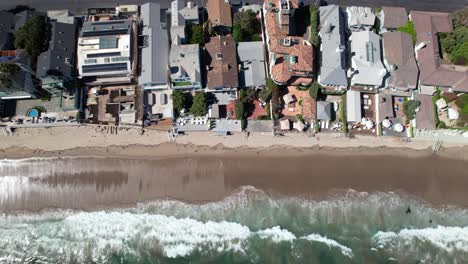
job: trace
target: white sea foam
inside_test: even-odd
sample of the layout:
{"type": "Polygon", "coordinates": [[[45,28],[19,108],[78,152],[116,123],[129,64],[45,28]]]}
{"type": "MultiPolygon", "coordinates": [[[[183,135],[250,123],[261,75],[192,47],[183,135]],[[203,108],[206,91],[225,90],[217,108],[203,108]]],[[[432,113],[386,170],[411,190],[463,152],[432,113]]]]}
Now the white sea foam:
{"type": "Polygon", "coordinates": [[[331,248],[331,247],[335,247],[341,250],[342,254],[346,256],[352,258],[353,254],[352,249],[351,249],[343,245],[332,239],[322,236],[318,234],[310,234],[310,235],[302,237],[301,238],[309,241],[313,241],[323,243],[327,245],[331,248]]]}
{"type": "Polygon", "coordinates": [[[280,242],[284,241],[291,242],[295,240],[296,236],[292,233],[286,229],[282,229],[278,226],[274,226],[274,227],[263,230],[258,231],[257,234],[263,239],[269,239],[273,241],[274,242],[280,242]]]}
{"type": "Polygon", "coordinates": [[[468,227],[458,227],[438,226],[433,228],[413,229],[404,229],[398,232],[385,232],[381,231],[375,234],[372,239],[378,249],[396,252],[405,251],[406,253],[420,256],[425,255],[429,258],[439,257],[443,254],[455,255],[461,253],[466,255],[468,252],[468,227]],[[434,256],[430,256],[433,251],[438,252],[442,252],[434,256]]]}

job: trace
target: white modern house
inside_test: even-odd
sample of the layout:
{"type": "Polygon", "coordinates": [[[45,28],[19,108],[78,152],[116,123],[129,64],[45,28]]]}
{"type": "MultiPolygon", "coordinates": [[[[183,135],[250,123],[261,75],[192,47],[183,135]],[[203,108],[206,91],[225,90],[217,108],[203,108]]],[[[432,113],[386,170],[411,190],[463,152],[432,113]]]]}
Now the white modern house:
{"type": "Polygon", "coordinates": [[[378,88],[383,86],[383,80],[386,74],[386,70],[381,59],[381,53],[380,36],[372,31],[360,31],[358,32],[353,32],[350,38],[351,42],[351,67],[348,72],[348,75],[351,79],[351,86],[357,85],[358,86],[369,86],[371,90],[374,88],[378,88]]]}
{"type": "Polygon", "coordinates": [[[86,78],[95,84],[118,83],[129,83],[133,77],[134,65],[133,59],[134,45],[134,20],[111,20],[107,21],[85,22],[80,32],[78,40],[77,56],[78,58],[77,62],[79,75],[80,78],[86,78]]]}

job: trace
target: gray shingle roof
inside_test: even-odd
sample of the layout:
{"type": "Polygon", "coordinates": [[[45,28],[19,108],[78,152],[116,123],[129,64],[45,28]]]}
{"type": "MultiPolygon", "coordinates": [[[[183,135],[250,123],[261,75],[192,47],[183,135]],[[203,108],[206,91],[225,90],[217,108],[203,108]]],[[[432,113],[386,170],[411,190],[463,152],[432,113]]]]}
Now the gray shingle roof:
{"type": "Polygon", "coordinates": [[[40,54],[38,58],[37,73],[38,77],[43,77],[48,75],[48,71],[53,75],[62,75],[68,78],[72,77],[74,74],[74,63],[76,40],[76,24],[71,24],[52,21],[51,24],[51,38],[48,50],[40,54]]]}
{"type": "Polygon", "coordinates": [[[260,86],[265,85],[265,76],[264,55],[263,44],[260,40],[256,42],[243,42],[239,43],[237,48],[238,52],[238,56],[240,61],[239,64],[243,66],[239,72],[239,82],[241,87],[256,87],[260,86]]]}
{"type": "Polygon", "coordinates": [[[324,101],[318,101],[317,104],[317,119],[320,120],[331,120],[332,118],[332,103],[324,101]]]}
{"type": "Polygon", "coordinates": [[[168,84],[169,47],[167,30],[162,28],[160,6],[158,3],[148,3],[141,6],[141,16],[143,20],[144,27],[143,30],[143,35],[148,35],[148,47],[142,49],[142,72],[139,80],[140,84],[149,83],[168,84]]]}
{"type": "Polygon", "coordinates": [[[334,5],[324,6],[319,8],[321,25],[320,26],[321,28],[319,33],[321,37],[322,41],[321,47],[322,57],[319,80],[321,84],[325,85],[340,86],[347,86],[348,82],[345,70],[345,64],[344,47],[345,43],[344,36],[344,30],[342,16],[338,6],[334,5]]]}

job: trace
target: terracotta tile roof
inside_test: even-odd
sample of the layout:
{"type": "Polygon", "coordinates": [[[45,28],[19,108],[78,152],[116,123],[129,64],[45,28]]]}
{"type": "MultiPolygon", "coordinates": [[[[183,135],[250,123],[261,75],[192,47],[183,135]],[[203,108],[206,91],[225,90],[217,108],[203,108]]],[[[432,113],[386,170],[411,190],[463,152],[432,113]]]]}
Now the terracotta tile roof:
{"type": "Polygon", "coordinates": [[[237,62],[236,45],[231,35],[221,36],[211,37],[209,42],[205,44],[206,51],[205,54],[205,64],[210,67],[207,76],[207,82],[208,88],[225,87],[238,87],[238,75],[237,62]]]}
{"type": "Polygon", "coordinates": [[[208,12],[208,18],[214,27],[218,25],[223,26],[232,27],[232,22],[231,7],[228,1],[222,0],[208,0],[207,3],[206,7],[208,12]]]}
{"type": "Polygon", "coordinates": [[[386,6],[382,8],[382,11],[384,15],[383,24],[383,28],[391,29],[395,29],[406,24],[408,20],[408,15],[405,8],[401,7],[390,7],[386,6]]]}
{"type": "Polygon", "coordinates": [[[423,85],[447,87],[451,88],[456,91],[468,91],[468,67],[452,65],[442,64],[439,54],[440,48],[437,33],[442,32],[451,32],[453,29],[450,14],[446,13],[425,12],[419,11],[412,11],[410,15],[417,32],[417,45],[424,43],[426,45],[417,51],[417,58],[420,71],[420,81],[423,85]]]}
{"type": "MultiPolygon", "coordinates": [[[[277,6],[279,1],[267,0],[265,3],[265,7],[266,11],[265,16],[266,29],[268,37],[268,45],[270,56],[270,70],[272,79],[279,83],[285,83],[289,81],[294,77],[312,78],[313,70],[313,60],[314,56],[313,52],[313,48],[310,42],[301,37],[294,36],[290,36],[289,23],[289,15],[281,14],[277,6]]],[[[293,1],[289,3],[292,8],[297,7],[297,3],[293,1]]]]}

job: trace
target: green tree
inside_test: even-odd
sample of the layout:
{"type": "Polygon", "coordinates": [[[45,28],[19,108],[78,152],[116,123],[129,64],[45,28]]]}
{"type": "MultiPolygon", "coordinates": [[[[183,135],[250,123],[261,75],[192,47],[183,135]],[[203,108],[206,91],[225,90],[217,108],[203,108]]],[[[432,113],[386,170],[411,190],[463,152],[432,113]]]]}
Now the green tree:
{"type": "Polygon", "coordinates": [[[12,82],[11,77],[10,79],[9,75],[4,74],[0,74],[0,88],[9,88],[11,86],[12,82]]]}
{"type": "Polygon", "coordinates": [[[403,103],[403,111],[408,120],[412,120],[414,119],[416,114],[416,110],[420,105],[420,101],[414,100],[409,100],[403,103]]]}
{"type": "Polygon", "coordinates": [[[190,44],[204,44],[205,42],[205,32],[203,28],[203,25],[197,24],[189,24],[187,28],[188,30],[188,36],[190,44]]]}
{"type": "Polygon", "coordinates": [[[173,105],[174,110],[177,116],[179,114],[181,110],[185,109],[186,102],[186,98],[182,92],[177,90],[175,90],[172,95],[173,105]]]}
{"type": "Polygon", "coordinates": [[[235,42],[242,42],[244,38],[243,37],[242,30],[239,24],[235,23],[233,26],[233,37],[235,42]]]}
{"type": "Polygon", "coordinates": [[[14,74],[19,71],[19,67],[17,65],[9,63],[0,63],[0,87],[3,88],[7,88],[12,85],[12,81],[11,79],[14,74]]]}
{"type": "Polygon", "coordinates": [[[260,22],[255,12],[251,10],[248,10],[239,12],[234,16],[233,31],[234,38],[236,42],[247,41],[253,41],[254,39],[258,39],[258,35],[260,31],[260,22]]]}
{"type": "Polygon", "coordinates": [[[19,71],[19,67],[15,64],[7,63],[0,63],[0,73],[6,74],[9,75],[13,74],[19,71]]]}
{"type": "Polygon", "coordinates": [[[272,93],[271,88],[267,87],[266,87],[261,90],[260,90],[259,94],[259,98],[263,101],[265,102],[269,102],[271,98],[272,93]]]}
{"type": "Polygon", "coordinates": [[[202,116],[206,115],[208,111],[207,110],[206,95],[204,91],[197,91],[193,99],[193,103],[190,109],[190,112],[196,116],[202,116]]]}
{"type": "Polygon", "coordinates": [[[468,28],[465,33],[464,38],[461,43],[456,42],[458,43],[453,48],[450,53],[450,61],[455,64],[462,65],[468,65],[468,28]]]}
{"type": "Polygon", "coordinates": [[[20,28],[15,32],[14,37],[15,37],[14,44],[15,48],[27,49],[26,50],[30,56],[37,57],[42,51],[44,51],[47,45],[47,27],[46,18],[42,16],[34,16],[20,28]]]}

